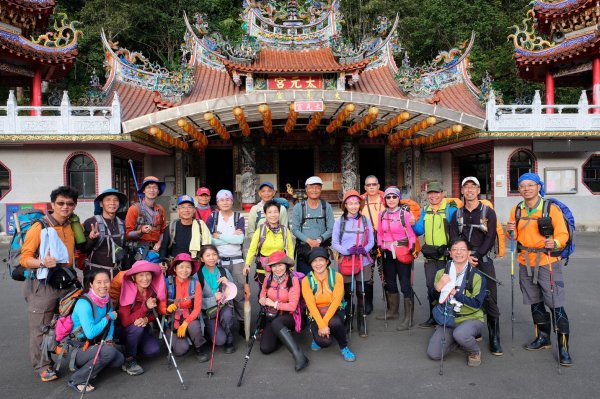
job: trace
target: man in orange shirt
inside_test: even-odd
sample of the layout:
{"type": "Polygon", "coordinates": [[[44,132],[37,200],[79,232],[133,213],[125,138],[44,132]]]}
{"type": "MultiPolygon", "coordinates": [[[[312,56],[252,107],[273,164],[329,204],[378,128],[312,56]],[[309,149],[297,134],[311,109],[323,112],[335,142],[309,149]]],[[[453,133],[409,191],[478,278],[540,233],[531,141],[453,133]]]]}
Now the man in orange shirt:
{"type": "MultiPolygon", "coordinates": [[[[365,178],[365,185],[364,183],[365,192],[362,196],[365,205],[361,211],[361,214],[369,218],[374,230],[374,242],[377,243],[377,237],[376,237],[379,219],[379,213],[385,208],[384,204],[383,193],[380,189],[380,184],[377,177],[373,175],[370,175],[365,178]]],[[[365,282],[365,314],[369,315],[373,309],[373,277],[370,282],[365,282]]],[[[377,258],[378,250],[376,245],[372,249],[371,254],[372,258],[377,261],[371,267],[375,270],[376,264],[380,264],[381,260],[377,258]]],[[[373,276],[374,272],[370,275],[373,276]]]]}
{"type": "Polygon", "coordinates": [[[77,204],[78,192],[75,188],[67,186],[61,186],[51,192],[50,196],[52,208],[52,212],[45,216],[42,223],[35,223],[27,232],[21,251],[20,264],[36,276],[26,281],[24,285],[24,296],[28,305],[29,325],[29,343],[30,359],[35,371],[39,373],[41,380],[45,382],[56,380],[58,376],[52,365],[49,354],[42,353],[41,347],[43,335],[42,328],[50,324],[57,307],[58,299],[67,293],[68,289],[55,284],[52,276],[62,275],[71,278],[70,285],[77,282],[76,273],[73,269],[75,242],[74,235],[69,221],[77,204]],[[51,253],[52,247],[43,253],[39,253],[41,242],[42,228],[54,228],[60,241],[58,245],[63,244],[68,254],[68,262],[62,262],[51,253]]]}
{"type": "Polygon", "coordinates": [[[519,269],[519,281],[524,303],[530,305],[536,330],[536,340],[525,346],[525,350],[535,350],[551,348],[551,316],[546,310],[545,305],[553,310],[554,321],[558,339],[559,361],[562,366],[569,366],[573,363],[568,351],[569,323],[564,307],[565,297],[561,258],[554,251],[564,248],[569,238],[569,234],[561,210],[555,205],[549,206],[549,218],[542,218],[544,203],[544,185],[539,176],[532,173],[526,173],[519,178],[517,187],[524,200],[511,209],[507,230],[517,241],[519,269]]]}

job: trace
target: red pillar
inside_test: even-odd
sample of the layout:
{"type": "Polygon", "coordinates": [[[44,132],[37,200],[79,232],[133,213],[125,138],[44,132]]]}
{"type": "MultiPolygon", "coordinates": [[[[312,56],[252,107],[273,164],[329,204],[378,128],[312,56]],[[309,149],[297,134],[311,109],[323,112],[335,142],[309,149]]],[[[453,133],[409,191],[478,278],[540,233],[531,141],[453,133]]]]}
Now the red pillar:
{"type": "MultiPolygon", "coordinates": [[[[554,105],[554,78],[551,72],[547,70],[546,75],[545,83],[546,89],[546,105],[554,105]]],[[[552,114],[554,113],[554,109],[552,108],[547,108],[546,110],[546,114],[552,114]]]]}
{"type": "MultiPolygon", "coordinates": [[[[593,91],[593,104],[599,107],[600,103],[600,57],[593,58],[593,83],[592,87],[593,91]]],[[[593,112],[595,114],[600,114],[600,108],[596,108],[593,112]]]]}
{"type": "MultiPolygon", "coordinates": [[[[36,69],[32,80],[31,95],[31,106],[42,106],[42,77],[40,69],[36,69]]],[[[41,114],[40,112],[33,110],[30,113],[31,116],[36,116],[41,114]]]]}

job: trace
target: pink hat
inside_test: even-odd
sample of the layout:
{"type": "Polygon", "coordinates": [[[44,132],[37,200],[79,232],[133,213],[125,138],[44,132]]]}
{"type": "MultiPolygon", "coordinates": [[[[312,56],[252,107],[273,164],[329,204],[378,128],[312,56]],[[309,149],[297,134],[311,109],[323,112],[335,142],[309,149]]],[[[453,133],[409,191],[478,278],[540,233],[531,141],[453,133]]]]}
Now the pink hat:
{"type": "Polygon", "coordinates": [[[223,284],[222,285],[222,290],[223,296],[220,303],[224,303],[229,301],[233,299],[237,296],[237,291],[238,293],[237,287],[234,282],[228,281],[227,283],[223,284]]]}
{"type": "Polygon", "coordinates": [[[200,263],[196,260],[192,258],[190,254],[184,252],[179,254],[173,259],[167,272],[168,275],[175,275],[175,269],[176,265],[185,261],[190,262],[192,266],[192,275],[196,274],[200,269],[200,263]]]}
{"type": "Polygon", "coordinates": [[[196,194],[198,196],[202,195],[206,195],[210,196],[211,194],[209,189],[205,187],[201,187],[197,189],[196,194]]]}
{"type": "Polygon", "coordinates": [[[151,287],[159,301],[163,301],[166,300],[166,285],[159,265],[145,260],[141,260],[134,263],[131,269],[126,271],[123,278],[119,303],[122,306],[127,306],[133,304],[138,291],[136,284],[130,277],[138,273],[145,272],[149,272],[153,274],[151,283],[151,287]]]}

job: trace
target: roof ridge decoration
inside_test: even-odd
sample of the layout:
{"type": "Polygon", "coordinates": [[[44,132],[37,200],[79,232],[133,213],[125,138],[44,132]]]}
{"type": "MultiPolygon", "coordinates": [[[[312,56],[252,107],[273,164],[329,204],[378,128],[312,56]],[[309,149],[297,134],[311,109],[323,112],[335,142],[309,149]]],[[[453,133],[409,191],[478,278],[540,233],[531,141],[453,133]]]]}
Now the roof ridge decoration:
{"type": "Polygon", "coordinates": [[[480,90],[472,83],[468,71],[469,67],[469,57],[473,47],[475,38],[475,32],[472,32],[470,38],[457,48],[440,52],[436,58],[430,62],[420,67],[412,67],[410,64],[410,59],[406,51],[401,66],[394,77],[400,89],[411,96],[417,98],[425,98],[433,96],[438,91],[459,83],[464,83],[475,97],[479,98],[480,94],[480,90]]]}
{"type": "MultiPolygon", "coordinates": [[[[101,30],[101,37],[106,56],[104,64],[107,71],[107,81],[104,87],[104,91],[108,90],[114,80],[158,93],[162,99],[169,103],[176,104],[181,102],[183,96],[188,95],[194,87],[194,68],[187,62],[182,62],[182,67],[180,71],[172,71],[148,59],[140,52],[132,52],[127,49],[118,47],[118,42],[109,41],[106,36],[104,30],[101,30]]],[[[184,59],[187,53],[183,52],[184,59]]]]}
{"type": "Polygon", "coordinates": [[[69,21],[68,17],[66,13],[58,13],[59,19],[55,20],[54,25],[54,32],[48,32],[35,38],[32,35],[31,39],[32,43],[48,48],[63,49],[73,49],[77,47],[78,38],[83,36],[83,32],[76,27],[81,24],[79,21],[69,21]]]}
{"type": "Polygon", "coordinates": [[[576,8],[586,4],[589,2],[592,2],[592,0],[562,0],[552,1],[534,0],[529,4],[532,4],[534,9],[540,10],[547,11],[559,10],[567,8],[576,8]]]}
{"type": "Polygon", "coordinates": [[[521,26],[517,25],[512,25],[513,33],[508,36],[507,39],[512,40],[517,51],[522,50],[531,51],[548,49],[556,46],[556,43],[544,39],[536,34],[534,25],[535,19],[534,9],[527,10],[527,16],[522,21],[521,26]]]}

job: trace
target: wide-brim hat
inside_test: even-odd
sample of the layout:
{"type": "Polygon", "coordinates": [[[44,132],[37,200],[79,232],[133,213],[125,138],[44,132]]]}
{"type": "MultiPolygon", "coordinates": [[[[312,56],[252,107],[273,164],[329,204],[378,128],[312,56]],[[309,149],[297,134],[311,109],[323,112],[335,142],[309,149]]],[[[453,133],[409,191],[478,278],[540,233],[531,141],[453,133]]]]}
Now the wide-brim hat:
{"type": "Polygon", "coordinates": [[[131,268],[125,272],[122,285],[120,298],[119,302],[121,306],[127,306],[133,304],[138,291],[136,284],[130,276],[143,272],[149,272],[153,274],[150,286],[156,295],[159,301],[164,301],[166,298],[166,284],[159,264],[154,263],[144,260],[140,260],[135,262],[131,268]]]}
{"type": "Polygon", "coordinates": [[[145,177],[140,187],[138,192],[139,194],[143,194],[144,188],[149,184],[154,183],[158,185],[159,189],[159,196],[163,194],[166,189],[166,183],[164,182],[159,181],[158,177],[152,176],[148,176],[146,177],[145,177]]]}
{"type": "Polygon", "coordinates": [[[327,249],[322,247],[313,247],[309,253],[308,259],[308,263],[312,265],[312,261],[319,257],[321,257],[326,258],[328,266],[331,262],[331,261],[329,257],[329,253],[327,249]]]}
{"type": "Polygon", "coordinates": [[[100,205],[102,201],[106,196],[110,195],[114,195],[118,197],[119,201],[119,209],[123,208],[128,204],[128,199],[126,195],[120,192],[113,188],[110,188],[105,190],[96,197],[94,201],[94,215],[102,215],[102,208],[100,205]]]}
{"type": "Polygon", "coordinates": [[[191,275],[196,274],[200,269],[200,262],[192,258],[190,254],[184,252],[179,254],[175,257],[171,263],[167,272],[168,275],[175,275],[175,267],[180,263],[185,261],[190,262],[192,266],[192,270],[191,275]]]}
{"type": "Polygon", "coordinates": [[[271,254],[267,259],[264,265],[266,271],[269,272],[271,271],[271,266],[278,264],[285,264],[288,269],[295,266],[294,260],[288,256],[285,252],[281,251],[276,251],[271,254]]]}
{"type": "Polygon", "coordinates": [[[226,283],[222,284],[221,289],[223,296],[220,302],[223,303],[231,300],[235,298],[237,295],[238,290],[236,285],[233,282],[229,281],[226,283]]]}

